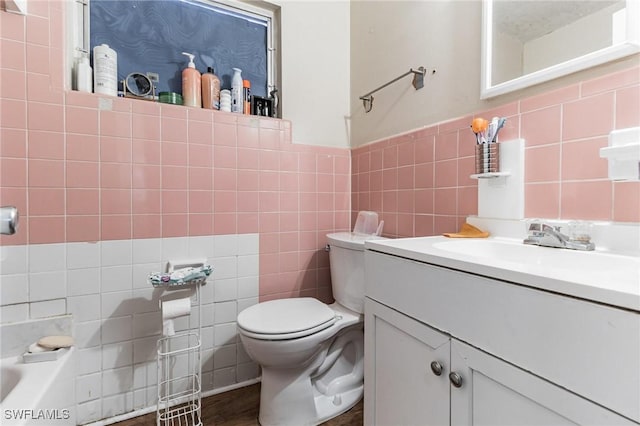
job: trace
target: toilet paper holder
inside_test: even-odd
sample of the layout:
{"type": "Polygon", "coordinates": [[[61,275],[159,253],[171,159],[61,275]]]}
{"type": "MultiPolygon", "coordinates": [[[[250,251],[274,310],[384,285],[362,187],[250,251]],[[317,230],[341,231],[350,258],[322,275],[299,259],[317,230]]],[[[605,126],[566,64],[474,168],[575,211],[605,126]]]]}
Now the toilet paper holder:
{"type": "Polygon", "coordinates": [[[175,424],[202,425],[200,417],[201,397],[202,362],[201,353],[202,318],[201,285],[205,284],[213,268],[206,264],[206,259],[167,261],[166,272],[162,274],[151,274],[149,278],[153,286],[165,290],[195,291],[197,314],[197,332],[191,324],[187,330],[175,332],[173,319],[191,315],[193,304],[190,297],[165,299],[166,306],[163,307],[163,301],[160,297],[159,304],[162,312],[163,328],[163,336],[157,341],[157,372],[158,394],[156,417],[158,425],[171,425],[175,424]],[[189,279],[192,275],[188,273],[180,279],[176,279],[173,284],[157,278],[182,274],[174,272],[188,268],[198,269],[201,276],[195,279],[189,279]],[[173,367],[180,361],[183,369],[178,370],[173,367]],[[165,308],[169,308],[174,312],[165,312],[165,308]]]}
{"type": "Polygon", "coordinates": [[[206,284],[207,278],[211,273],[213,269],[210,265],[205,264],[204,260],[196,261],[168,261],[166,268],[166,272],[156,273],[149,273],[148,280],[152,286],[157,287],[171,288],[175,289],[193,285],[197,286],[206,284]]]}
{"type": "MultiPolygon", "coordinates": [[[[179,298],[175,293],[173,297],[161,297],[158,301],[158,306],[162,312],[163,328],[163,335],[167,335],[166,330],[170,336],[175,334],[173,326],[173,319],[190,313],[192,304],[196,304],[199,315],[201,311],[200,286],[206,284],[207,279],[212,271],[212,267],[206,264],[206,259],[199,259],[193,260],[168,261],[166,265],[166,272],[149,274],[148,280],[153,287],[165,290],[179,290],[193,292],[190,296],[179,298]],[[169,317],[165,317],[165,312],[169,308],[169,317]],[[180,300],[186,301],[187,307],[184,301],[180,305],[180,300]]],[[[201,324],[199,320],[198,329],[198,335],[200,334],[201,324]]]]}

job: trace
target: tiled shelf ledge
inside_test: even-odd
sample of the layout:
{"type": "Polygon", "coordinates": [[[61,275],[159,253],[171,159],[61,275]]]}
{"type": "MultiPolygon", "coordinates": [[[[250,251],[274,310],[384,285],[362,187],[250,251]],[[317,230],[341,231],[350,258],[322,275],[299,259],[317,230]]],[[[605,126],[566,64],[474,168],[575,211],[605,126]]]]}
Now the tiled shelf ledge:
{"type": "Polygon", "coordinates": [[[226,112],[223,111],[169,104],[145,100],[122,97],[113,97],[100,94],[81,92],[73,90],[64,91],[65,97],[65,105],[98,109],[102,111],[109,111],[150,115],[219,123],[237,124],[246,126],[280,130],[291,130],[291,122],[281,118],[277,118],[226,112]]]}

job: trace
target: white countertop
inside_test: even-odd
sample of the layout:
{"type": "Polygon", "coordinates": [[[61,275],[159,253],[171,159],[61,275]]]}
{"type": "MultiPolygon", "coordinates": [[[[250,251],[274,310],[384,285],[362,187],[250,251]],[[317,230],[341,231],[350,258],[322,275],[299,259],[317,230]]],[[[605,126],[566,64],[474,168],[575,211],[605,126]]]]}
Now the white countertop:
{"type": "Polygon", "coordinates": [[[640,257],[630,256],[597,251],[588,252],[524,245],[520,240],[496,237],[484,239],[455,239],[439,236],[369,241],[365,241],[365,248],[418,261],[502,280],[640,312],[640,257]]]}

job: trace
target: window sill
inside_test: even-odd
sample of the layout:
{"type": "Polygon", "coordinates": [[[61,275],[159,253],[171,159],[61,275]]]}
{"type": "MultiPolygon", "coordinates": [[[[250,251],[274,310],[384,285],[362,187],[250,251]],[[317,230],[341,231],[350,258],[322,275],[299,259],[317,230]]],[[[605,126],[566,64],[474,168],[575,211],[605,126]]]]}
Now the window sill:
{"type": "Polygon", "coordinates": [[[291,129],[290,121],[278,118],[227,112],[187,106],[162,103],[155,101],[121,97],[115,97],[99,94],[82,92],[71,90],[65,92],[65,105],[70,106],[97,109],[101,111],[108,111],[183,119],[219,123],[235,123],[246,126],[282,130],[291,129]]]}

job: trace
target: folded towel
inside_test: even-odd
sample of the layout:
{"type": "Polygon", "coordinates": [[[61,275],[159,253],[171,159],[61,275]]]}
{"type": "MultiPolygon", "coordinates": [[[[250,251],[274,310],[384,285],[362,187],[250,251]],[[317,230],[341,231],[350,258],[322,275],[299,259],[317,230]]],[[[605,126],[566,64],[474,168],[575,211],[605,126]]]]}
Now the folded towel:
{"type": "Polygon", "coordinates": [[[151,273],[148,278],[153,286],[175,286],[189,284],[197,280],[204,279],[212,273],[212,268],[209,264],[204,266],[195,268],[191,267],[176,270],[170,273],[151,273]]]}
{"type": "Polygon", "coordinates": [[[455,233],[444,233],[443,235],[447,237],[454,238],[486,238],[489,236],[489,232],[482,231],[476,227],[467,223],[464,223],[461,228],[459,232],[455,233]]]}

